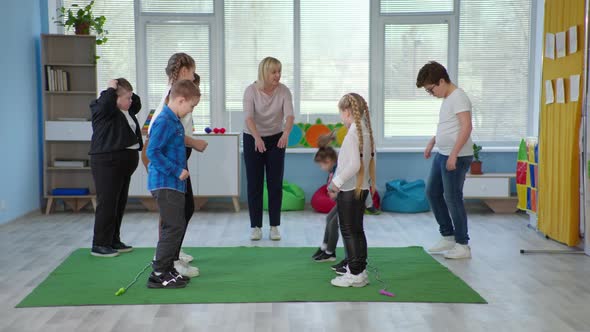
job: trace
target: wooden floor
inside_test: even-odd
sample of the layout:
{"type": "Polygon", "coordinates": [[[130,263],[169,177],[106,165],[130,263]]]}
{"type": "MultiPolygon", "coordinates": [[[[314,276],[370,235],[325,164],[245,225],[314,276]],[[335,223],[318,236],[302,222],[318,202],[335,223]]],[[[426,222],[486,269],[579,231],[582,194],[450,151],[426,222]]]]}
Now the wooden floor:
{"type": "MultiPolygon", "coordinates": [[[[76,248],[90,246],[92,236],[93,214],[54,213],[48,216],[36,215],[0,226],[0,331],[208,331],[446,331],[590,331],[590,257],[582,255],[520,255],[519,249],[562,249],[560,245],[553,243],[527,227],[526,214],[496,215],[478,207],[470,209],[470,231],[473,260],[447,261],[440,257],[436,257],[484,297],[490,304],[366,303],[288,303],[101,306],[14,309],[16,305],[76,248]]],[[[438,239],[437,227],[430,213],[411,215],[387,214],[366,217],[365,224],[369,246],[428,246],[438,239]]],[[[192,219],[185,241],[186,246],[250,246],[247,210],[235,214],[228,208],[197,212],[192,219]]],[[[282,242],[269,242],[267,221],[264,230],[265,240],[254,243],[260,246],[318,246],[323,230],[323,216],[309,211],[283,213],[282,242]]],[[[134,246],[155,246],[157,235],[157,214],[131,210],[125,217],[122,229],[123,241],[134,246]]]]}

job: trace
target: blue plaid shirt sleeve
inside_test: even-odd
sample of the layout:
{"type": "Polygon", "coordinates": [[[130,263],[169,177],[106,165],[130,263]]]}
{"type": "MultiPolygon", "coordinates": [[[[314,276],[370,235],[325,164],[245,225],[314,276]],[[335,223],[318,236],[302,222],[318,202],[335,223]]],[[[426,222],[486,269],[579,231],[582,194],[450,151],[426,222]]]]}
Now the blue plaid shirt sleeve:
{"type": "Polygon", "coordinates": [[[167,126],[166,121],[157,121],[153,124],[147,151],[147,155],[153,167],[161,172],[178,178],[184,169],[178,166],[171,160],[167,158],[164,152],[166,146],[170,144],[175,135],[175,131],[167,126]]]}

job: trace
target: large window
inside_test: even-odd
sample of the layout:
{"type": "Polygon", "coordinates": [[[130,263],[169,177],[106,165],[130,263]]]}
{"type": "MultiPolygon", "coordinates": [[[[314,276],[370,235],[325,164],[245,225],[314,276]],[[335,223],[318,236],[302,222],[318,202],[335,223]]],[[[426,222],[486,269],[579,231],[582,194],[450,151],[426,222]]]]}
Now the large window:
{"type": "MultiPolygon", "coordinates": [[[[242,96],[246,87],[257,79],[258,63],[266,56],[276,57],[283,63],[282,82],[291,89],[295,98],[294,102],[298,121],[314,121],[318,117],[334,116],[338,113],[337,102],[344,93],[355,91],[368,98],[369,64],[369,2],[352,0],[328,0],[324,1],[304,0],[255,1],[249,0],[226,0],[224,4],[225,40],[225,107],[228,112],[242,112],[242,96]]],[[[242,123],[235,123],[234,129],[241,130],[242,123]]],[[[229,116],[236,119],[240,116],[229,116]]]]}
{"type": "MultiPolygon", "coordinates": [[[[137,91],[136,78],[136,48],[134,12],[134,0],[101,0],[95,2],[93,13],[98,16],[103,15],[108,18],[105,24],[105,29],[109,31],[107,43],[97,47],[97,55],[101,57],[97,62],[97,85],[99,90],[105,89],[109,80],[114,78],[121,77],[127,78],[137,91]]],[[[74,0],[63,0],[63,6],[69,8],[73,4],[77,4],[80,6],[86,6],[90,1],[74,0]]],[[[72,30],[68,33],[74,33],[72,30]]]]}
{"type": "Polygon", "coordinates": [[[169,58],[173,53],[182,52],[189,54],[195,59],[197,72],[201,78],[200,86],[202,95],[200,103],[193,111],[194,129],[200,132],[211,123],[209,78],[210,74],[209,65],[210,61],[209,56],[209,26],[204,24],[146,24],[147,74],[149,109],[155,109],[160,102],[163,95],[167,91],[168,79],[165,71],[169,58]]]}
{"type": "Polygon", "coordinates": [[[436,60],[446,66],[453,81],[466,91],[473,104],[473,139],[488,145],[513,145],[527,134],[527,123],[530,113],[529,96],[531,92],[530,75],[531,19],[531,0],[506,0],[494,1],[458,0],[459,8],[454,8],[454,0],[418,1],[381,0],[377,20],[373,25],[379,33],[383,34],[382,47],[377,47],[383,54],[383,64],[373,62],[379,69],[382,65],[383,92],[375,91],[381,98],[383,111],[379,118],[382,122],[382,141],[391,144],[421,144],[429,137],[435,134],[441,100],[431,97],[424,90],[415,88],[415,80],[420,67],[431,60],[436,60]]]}
{"type": "Polygon", "coordinates": [[[369,1],[345,0],[300,0],[300,54],[301,58],[300,73],[300,114],[308,116],[301,118],[311,121],[323,114],[338,115],[337,102],[341,96],[349,92],[357,92],[368,100],[369,72],[369,1]]]}
{"type": "Polygon", "coordinates": [[[458,65],[458,82],[468,94],[473,104],[474,140],[480,141],[515,142],[526,136],[529,109],[530,57],[531,23],[530,17],[531,7],[531,0],[497,0],[492,2],[475,0],[461,0],[458,65]]]}
{"type": "Polygon", "coordinates": [[[446,66],[448,49],[448,24],[386,24],[385,29],[385,36],[384,51],[385,49],[383,96],[384,94],[383,117],[384,135],[390,137],[417,137],[432,136],[436,131],[436,124],[438,120],[438,111],[441,101],[432,97],[422,89],[417,89],[415,83],[418,70],[428,61],[434,59],[446,66]]]}
{"type": "Polygon", "coordinates": [[[293,89],[294,68],[293,27],[293,0],[278,0],[274,1],[258,0],[228,0],[224,2],[225,17],[225,89],[226,99],[225,106],[227,111],[242,111],[242,104],[243,94],[247,86],[257,80],[258,64],[264,57],[271,56],[277,58],[282,64],[282,83],[293,89]]]}

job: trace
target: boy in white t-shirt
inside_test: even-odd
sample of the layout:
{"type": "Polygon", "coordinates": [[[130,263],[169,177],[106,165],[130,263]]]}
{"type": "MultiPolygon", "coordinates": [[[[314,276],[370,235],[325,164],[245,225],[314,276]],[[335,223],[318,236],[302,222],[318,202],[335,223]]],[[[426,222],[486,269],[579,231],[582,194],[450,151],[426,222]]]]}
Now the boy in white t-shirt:
{"type": "Polygon", "coordinates": [[[454,259],[471,258],[471,252],[468,243],[469,239],[466,213],[463,200],[463,187],[466,174],[473,158],[472,147],[473,143],[470,136],[472,131],[471,102],[464,91],[451,82],[445,67],[435,61],[431,61],[422,67],[418,73],[416,87],[425,89],[431,96],[444,99],[440,109],[436,135],[430,140],[425,149],[424,154],[426,159],[430,158],[432,150],[436,144],[438,152],[434,157],[427,185],[426,194],[435,217],[440,227],[442,237],[436,245],[428,250],[432,253],[444,253],[445,258],[454,259]]]}

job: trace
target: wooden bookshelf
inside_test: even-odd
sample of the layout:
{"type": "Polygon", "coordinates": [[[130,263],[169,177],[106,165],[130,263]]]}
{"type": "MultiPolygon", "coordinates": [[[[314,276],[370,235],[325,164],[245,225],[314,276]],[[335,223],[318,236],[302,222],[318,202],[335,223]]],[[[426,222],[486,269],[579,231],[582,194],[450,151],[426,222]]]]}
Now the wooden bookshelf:
{"type": "Polygon", "coordinates": [[[53,167],[53,161],[57,159],[66,160],[89,160],[88,152],[90,147],[91,132],[89,103],[97,96],[96,75],[96,45],[94,36],[80,36],[44,34],[42,38],[42,70],[44,92],[43,97],[43,120],[44,126],[43,155],[43,194],[47,201],[45,212],[49,214],[56,199],[61,200],[75,211],[79,211],[89,203],[96,207],[95,189],[90,167],[53,167]],[[48,67],[54,70],[59,70],[67,73],[67,84],[61,92],[50,88],[48,67]],[[88,188],[90,193],[86,195],[71,196],[67,195],[53,195],[52,191],[57,188],[88,188]],[[76,119],[80,121],[65,120],[63,119],[76,119]]]}

